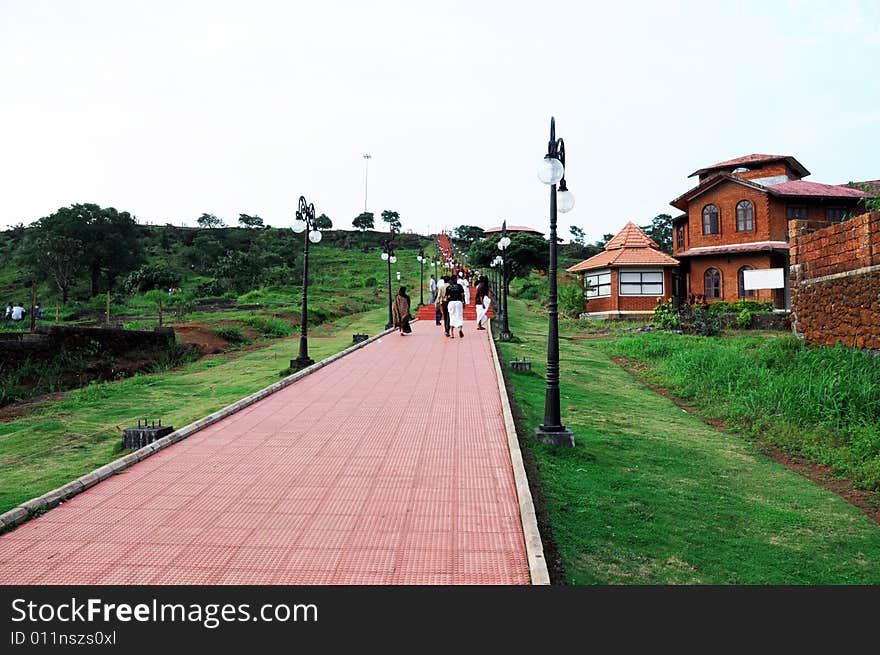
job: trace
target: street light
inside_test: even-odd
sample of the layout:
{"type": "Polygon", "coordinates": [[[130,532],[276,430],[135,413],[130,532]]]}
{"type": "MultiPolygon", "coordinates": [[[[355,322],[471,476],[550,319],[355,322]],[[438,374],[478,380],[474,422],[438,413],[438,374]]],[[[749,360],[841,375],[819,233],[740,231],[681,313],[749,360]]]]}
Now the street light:
{"type": "Polygon", "coordinates": [[[499,320],[501,319],[502,309],[501,301],[500,278],[500,267],[503,260],[499,254],[490,262],[493,270],[493,287],[492,300],[493,298],[495,312],[499,320]]]}
{"type": "Polygon", "coordinates": [[[424,263],[427,261],[424,255],[424,251],[421,246],[417,258],[420,264],[420,298],[419,307],[424,306],[423,292],[424,282],[423,278],[424,268],[424,263]]]}
{"type": "Polygon", "coordinates": [[[309,244],[321,242],[322,235],[316,224],[314,205],[308,202],[301,195],[298,202],[298,207],[292,229],[296,234],[303,233],[304,237],[303,291],[302,296],[301,323],[301,332],[298,358],[290,361],[290,369],[302,369],[315,363],[309,356],[307,337],[308,315],[307,299],[308,289],[308,268],[309,244]]]}
{"type": "Polygon", "coordinates": [[[550,137],[547,152],[538,170],[538,176],[541,182],[550,185],[550,251],[548,277],[549,296],[548,309],[549,320],[544,423],[535,428],[535,436],[539,441],[560,446],[575,446],[573,432],[565,427],[561,421],[559,379],[559,344],[557,290],[557,209],[563,213],[571,210],[574,205],[574,197],[567,188],[565,177],[565,152],[564,143],[561,138],[557,140],[555,134],[555,119],[551,116],[550,137]],[[557,195],[557,182],[559,186],[557,195]]]}
{"type": "Polygon", "coordinates": [[[383,242],[383,251],[381,255],[382,260],[387,261],[387,278],[388,300],[388,321],[385,327],[388,329],[394,327],[392,308],[391,283],[391,264],[396,263],[397,259],[394,253],[392,242],[394,232],[391,237],[383,242]]]}
{"type": "Polygon", "coordinates": [[[500,263],[502,280],[501,285],[503,296],[502,325],[499,336],[502,341],[508,341],[512,340],[513,336],[509,328],[508,319],[508,305],[507,294],[508,296],[506,265],[504,254],[511,243],[511,239],[507,236],[506,219],[502,225],[502,236],[497,245],[501,251],[502,255],[500,263]]]}

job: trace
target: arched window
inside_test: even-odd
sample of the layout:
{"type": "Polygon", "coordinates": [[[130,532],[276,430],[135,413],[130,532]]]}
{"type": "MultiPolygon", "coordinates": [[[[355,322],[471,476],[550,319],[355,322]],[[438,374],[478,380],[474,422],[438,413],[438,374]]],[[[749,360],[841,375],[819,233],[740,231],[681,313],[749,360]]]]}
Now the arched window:
{"type": "Polygon", "coordinates": [[[756,290],[752,289],[746,290],[744,284],[744,271],[749,270],[753,270],[753,267],[749,266],[743,266],[738,271],[738,295],[740,299],[756,298],[756,290]]]}
{"type": "Polygon", "coordinates": [[[714,268],[708,268],[704,274],[704,294],[706,299],[717,299],[721,298],[721,272],[714,268]]]}
{"type": "Polygon", "coordinates": [[[711,204],[704,207],[702,213],[703,234],[719,234],[719,210],[715,205],[711,204]]]}
{"type": "Polygon", "coordinates": [[[751,231],[754,229],[753,206],[751,202],[747,200],[741,200],[736,206],[736,211],[737,231],[751,231]]]}

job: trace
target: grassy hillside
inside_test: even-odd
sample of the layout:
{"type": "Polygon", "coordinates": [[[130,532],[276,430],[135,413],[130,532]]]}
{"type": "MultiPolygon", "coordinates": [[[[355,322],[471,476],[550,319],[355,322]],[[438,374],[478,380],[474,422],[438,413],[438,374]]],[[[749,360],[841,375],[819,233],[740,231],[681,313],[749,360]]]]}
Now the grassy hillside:
{"type": "Polygon", "coordinates": [[[519,300],[511,300],[510,326],[518,341],[500,345],[505,360],[524,359],[532,361],[532,372],[507,371],[518,404],[524,416],[521,426],[526,445],[536,456],[554,536],[572,584],[877,584],[880,580],[880,527],[847,501],[762,455],[758,447],[748,440],[716,430],[643,385],[609,359],[604,346],[577,321],[561,320],[561,408],[563,422],[575,432],[576,448],[556,448],[535,442],[530,431],[543,420],[548,319],[519,300]]]}

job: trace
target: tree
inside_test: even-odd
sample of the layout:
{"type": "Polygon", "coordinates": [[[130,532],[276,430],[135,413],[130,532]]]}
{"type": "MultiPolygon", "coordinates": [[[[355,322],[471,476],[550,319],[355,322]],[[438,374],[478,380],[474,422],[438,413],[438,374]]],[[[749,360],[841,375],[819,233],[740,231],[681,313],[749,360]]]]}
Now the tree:
{"type": "Polygon", "coordinates": [[[468,242],[472,242],[482,238],[485,233],[484,229],[477,226],[471,226],[464,225],[457,227],[454,231],[457,238],[468,242]]]}
{"type": "Polygon", "coordinates": [[[197,223],[200,227],[209,229],[225,227],[225,222],[220,218],[212,214],[204,213],[197,219],[197,223]]]}
{"type": "Polygon", "coordinates": [[[585,245],[585,234],[583,230],[575,226],[570,226],[570,232],[572,236],[571,241],[576,244],[581,245],[585,245]]]}
{"type": "Polygon", "coordinates": [[[669,214],[661,214],[654,217],[650,225],[646,226],[639,226],[643,231],[659,245],[661,250],[668,254],[672,254],[673,234],[671,222],[672,218],[669,214]]]}
{"type": "MultiPolygon", "coordinates": [[[[519,277],[525,277],[534,269],[545,271],[549,268],[549,244],[543,236],[531,233],[521,232],[513,232],[508,235],[512,241],[504,253],[508,280],[519,277]]],[[[468,252],[468,259],[474,267],[489,269],[492,260],[501,253],[497,246],[501,234],[493,234],[491,237],[473,242],[468,252]]]]}
{"type": "Polygon", "coordinates": [[[70,288],[81,273],[83,268],[82,254],[84,245],[79,240],[65,235],[48,232],[49,233],[37,234],[32,238],[27,240],[19,255],[22,266],[26,271],[39,279],[53,281],[61,293],[63,304],[68,301],[70,288]]]}
{"type": "MultiPolygon", "coordinates": [[[[241,226],[249,228],[260,228],[264,227],[264,222],[262,218],[256,215],[252,216],[245,214],[240,214],[238,221],[241,226]]],[[[203,214],[203,217],[212,215],[203,214]]],[[[213,216],[212,218],[218,220],[217,217],[213,216]]],[[[211,227],[210,225],[205,227],[211,227]]]]}
{"type": "Polygon", "coordinates": [[[383,221],[389,224],[390,228],[390,231],[396,232],[400,232],[401,228],[401,220],[398,212],[389,210],[384,210],[381,215],[383,221]]]}
{"type": "Polygon", "coordinates": [[[352,222],[353,227],[362,231],[370,230],[374,229],[374,214],[371,212],[363,212],[355,218],[352,222]]]}
{"type": "MultiPolygon", "coordinates": [[[[117,278],[137,268],[144,260],[141,245],[141,235],[135,220],[128,212],[119,212],[113,207],[103,208],[94,204],[87,203],[61,208],[51,215],[40,219],[31,227],[33,240],[44,248],[43,252],[53,252],[52,256],[69,275],[75,277],[84,272],[89,275],[91,296],[97,295],[102,278],[107,289],[111,288],[117,278]],[[75,247],[75,251],[63,254],[75,247]]],[[[33,265],[42,265],[42,270],[34,271],[38,276],[47,279],[56,277],[51,269],[54,265],[40,253],[32,251],[33,255],[33,265]]]]}
{"type": "Polygon", "coordinates": [[[315,223],[316,227],[321,230],[327,230],[332,229],[332,220],[323,213],[316,218],[315,223]]]}

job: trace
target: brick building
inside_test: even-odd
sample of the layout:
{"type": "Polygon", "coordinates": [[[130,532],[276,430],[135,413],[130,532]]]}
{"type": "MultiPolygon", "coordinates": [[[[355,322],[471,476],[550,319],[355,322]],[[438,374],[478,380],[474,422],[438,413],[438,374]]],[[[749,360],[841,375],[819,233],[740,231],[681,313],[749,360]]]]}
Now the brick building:
{"type": "Polygon", "coordinates": [[[698,185],[672,201],[671,205],[685,213],[673,218],[673,254],[681,263],[671,294],[683,299],[690,295],[705,296],[707,300],[735,301],[741,299],[772,301],[777,308],[787,308],[789,304],[789,220],[806,220],[817,226],[830,225],[858,212],[861,202],[872,195],[849,185],[831,185],[803,180],[810,172],[792,156],[753,154],[699,169],[688,177],[698,176],[698,185]],[[749,290],[744,288],[744,270],[782,269],[784,288],[749,290]]]}
{"type": "Polygon", "coordinates": [[[661,251],[658,245],[633,223],[629,222],[619,233],[606,244],[605,251],[567,269],[568,272],[584,274],[587,287],[588,315],[594,318],[616,318],[651,314],[657,303],[657,297],[671,297],[674,278],[673,270],[680,264],[676,259],[661,251]]]}

